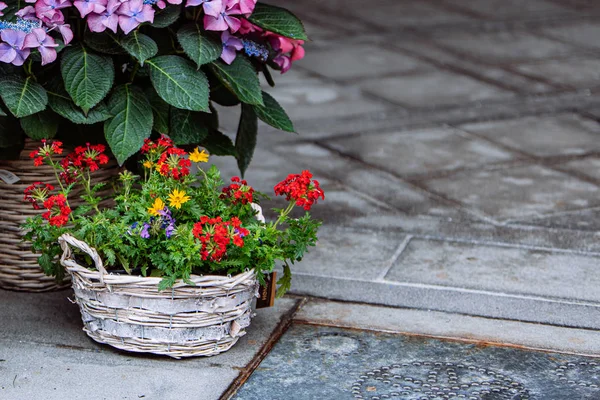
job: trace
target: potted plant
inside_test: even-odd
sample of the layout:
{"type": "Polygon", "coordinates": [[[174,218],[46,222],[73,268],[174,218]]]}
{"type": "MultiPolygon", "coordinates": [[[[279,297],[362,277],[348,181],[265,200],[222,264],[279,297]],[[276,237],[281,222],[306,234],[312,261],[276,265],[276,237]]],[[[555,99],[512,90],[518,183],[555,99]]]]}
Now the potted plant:
{"type": "MultiPolygon", "coordinates": [[[[71,276],[76,300],[80,307],[86,333],[96,341],[129,351],[146,352],[181,357],[217,354],[230,348],[245,331],[252,315],[251,306],[259,285],[279,262],[283,263],[283,275],[278,283],[280,297],[291,285],[290,264],[301,260],[308,248],[315,245],[319,221],[313,220],[308,212],[318,199],[324,199],[324,192],[308,171],[290,175],[274,187],[275,195],[286,196],[287,208],[276,210],[277,220],[266,223],[258,204],[264,196],[238,177],[233,177],[229,185],[225,186],[215,165],[205,170],[201,166],[208,161],[208,152],[196,148],[191,154],[175,146],[170,138],[163,136],[154,141],[146,139],[142,149],[143,177],[124,170],[119,176],[120,187],[114,193],[114,206],[100,209],[97,188],[89,184],[92,170],[103,165],[103,146],[90,146],[69,155],[58,165],[52,159],[57,146],[48,145],[37,154],[41,161],[53,165],[59,178],[54,188],[45,183],[38,183],[27,190],[26,199],[30,204],[43,208],[46,212],[27,221],[28,238],[49,262],[62,250],[61,262],[71,276]],[[86,205],[71,209],[69,193],[74,184],[83,186],[86,205]],[[297,206],[307,211],[304,216],[292,219],[292,212],[297,206]]],[[[56,274],[62,267],[54,264],[56,274]]]]}
{"type": "Polygon", "coordinates": [[[201,145],[215,155],[235,155],[242,175],[250,162],[256,145],[257,119],[286,131],[294,131],[293,125],[279,104],[260,88],[258,73],[264,74],[269,84],[274,85],[269,68],[286,72],[293,61],[303,57],[303,41],[307,39],[301,21],[285,9],[247,0],[1,0],[0,5],[0,171],[0,177],[9,176],[0,183],[3,193],[11,193],[1,207],[3,214],[15,215],[14,220],[0,221],[0,246],[12,257],[0,263],[0,287],[22,286],[24,290],[43,290],[57,285],[38,272],[32,272],[34,256],[23,249],[15,250],[20,238],[17,227],[27,215],[18,207],[23,187],[45,179],[44,169],[38,169],[30,180],[31,171],[21,169],[27,153],[40,145],[29,141],[54,138],[80,146],[101,136],[120,165],[140,149],[145,139],[152,135],[167,134],[179,145],[201,145]],[[216,105],[242,107],[239,127],[234,141],[220,132],[216,105]],[[21,178],[20,185],[11,181],[21,178]]]}

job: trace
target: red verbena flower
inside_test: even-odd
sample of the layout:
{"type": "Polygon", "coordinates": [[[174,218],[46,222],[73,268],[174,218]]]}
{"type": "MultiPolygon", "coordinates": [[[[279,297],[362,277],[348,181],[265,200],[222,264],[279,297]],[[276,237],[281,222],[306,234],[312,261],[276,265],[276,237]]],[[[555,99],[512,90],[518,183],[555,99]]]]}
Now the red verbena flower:
{"type": "Polygon", "coordinates": [[[91,145],[87,142],[85,146],[79,146],[75,148],[75,156],[73,156],[77,159],[73,161],[73,164],[78,167],[89,168],[89,171],[93,172],[99,170],[99,165],[107,164],[109,160],[108,156],[104,153],[106,148],[103,144],[91,145]]]}
{"type": "Polygon", "coordinates": [[[42,139],[42,146],[35,150],[31,152],[29,156],[34,160],[34,166],[41,166],[44,162],[45,157],[51,157],[54,155],[58,155],[63,153],[62,144],[64,144],[60,141],[55,141],[51,142],[51,143],[44,139],[42,139]]]}
{"type": "Polygon", "coordinates": [[[191,161],[187,158],[187,152],[182,149],[174,147],[170,147],[160,155],[155,168],[162,176],[169,176],[177,180],[178,180],[190,174],[191,161]]]}
{"type": "Polygon", "coordinates": [[[203,215],[198,223],[194,224],[192,232],[195,238],[203,244],[200,252],[202,260],[221,261],[226,254],[228,245],[233,242],[236,247],[243,247],[244,244],[243,237],[249,234],[249,231],[241,226],[241,222],[238,217],[234,217],[229,221],[223,221],[221,217],[211,218],[203,215]]]}
{"type": "Polygon", "coordinates": [[[165,151],[174,146],[173,141],[165,135],[161,135],[161,137],[155,142],[149,139],[145,139],[143,145],[141,149],[142,154],[153,153],[157,153],[161,154],[165,151]]]}
{"type": "Polygon", "coordinates": [[[283,181],[277,184],[274,189],[276,195],[285,195],[288,201],[294,200],[297,205],[302,207],[307,211],[311,210],[312,205],[316,203],[319,198],[324,199],[324,192],[320,187],[318,180],[311,180],[313,175],[307,170],[303,170],[301,174],[291,174],[283,181]]]}
{"type": "Polygon", "coordinates": [[[54,190],[54,186],[40,182],[35,182],[28,186],[24,191],[24,201],[27,201],[31,203],[34,209],[39,209],[41,208],[38,202],[43,203],[47,198],[50,192],[54,190]]]}
{"type": "Polygon", "coordinates": [[[43,218],[49,221],[49,224],[55,226],[60,227],[65,225],[68,221],[69,215],[71,214],[71,210],[67,203],[66,197],[62,194],[59,194],[48,197],[43,203],[44,207],[49,210],[42,214],[43,218]]]}
{"type": "Polygon", "coordinates": [[[248,186],[246,180],[242,180],[238,177],[235,176],[230,179],[233,183],[226,187],[222,189],[222,193],[220,197],[223,199],[231,199],[233,204],[247,204],[253,202],[253,197],[254,189],[250,186],[248,186]]]}

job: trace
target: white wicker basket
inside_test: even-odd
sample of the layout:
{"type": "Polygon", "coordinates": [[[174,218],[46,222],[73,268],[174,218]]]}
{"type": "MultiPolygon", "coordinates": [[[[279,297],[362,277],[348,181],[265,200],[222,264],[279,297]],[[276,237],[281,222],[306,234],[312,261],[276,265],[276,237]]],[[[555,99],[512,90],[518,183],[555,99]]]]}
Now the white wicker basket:
{"type": "Polygon", "coordinates": [[[76,301],[80,308],[85,331],[93,340],[127,351],[151,353],[170,356],[176,358],[196,356],[211,356],[229,350],[243,334],[253,315],[252,307],[253,299],[258,296],[258,284],[254,269],[233,277],[223,276],[191,276],[194,287],[181,281],[175,284],[172,289],[160,292],[157,288],[161,278],[107,274],[101,259],[95,249],[65,233],[59,239],[63,252],[61,263],[71,276],[76,301]],[[93,271],[80,265],[74,260],[71,247],[79,249],[88,254],[94,261],[97,271],[93,271]]]}

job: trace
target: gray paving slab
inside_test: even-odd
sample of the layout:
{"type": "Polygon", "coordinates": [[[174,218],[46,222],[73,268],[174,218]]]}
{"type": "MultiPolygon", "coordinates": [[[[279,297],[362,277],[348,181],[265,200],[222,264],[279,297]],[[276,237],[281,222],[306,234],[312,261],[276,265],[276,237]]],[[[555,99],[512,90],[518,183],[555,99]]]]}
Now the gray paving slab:
{"type": "Polygon", "coordinates": [[[415,71],[423,71],[433,69],[430,65],[410,57],[370,43],[358,43],[348,42],[343,45],[336,42],[334,46],[326,48],[316,49],[306,53],[305,58],[297,63],[299,67],[309,70],[334,80],[347,79],[366,78],[382,74],[399,73],[409,73],[415,71]]]}
{"type": "Polygon", "coordinates": [[[66,299],[72,294],[70,290],[51,293],[36,294],[20,293],[0,290],[0,302],[3,306],[0,315],[0,398],[9,400],[34,399],[42,398],[49,399],[120,399],[128,398],[173,399],[185,397],[211,400],[219,397],[266,343],[284,315],[288,314],[296,305],[296,299],[279,299],[274,307],[257,310],[256,315],[248,332],[230,351],[214,357],[182,360],[120,352],[91,340],[84,334],[78,307],[66,299]]]}
{"type": "Polygon", "coordinates": [[[570,212],[560,213],[544,218],[536,218],[519,221],[514,221],[514,224],[521,225],[532,225],[544,227],[552,229],[567,229],[575,231],[585,231],[596,232],[600,231],[600,209],[596,208],[580,210],[570,212]]]}
{"type": "Polygon", "coordinates": [[[575,13],[575,10],[570,8],[566,5],[557,4],[551,1],[541,0],[529,0],[525,2],[518,0],[491,0],[486,1],[472,0],[442,0],[443,2],[451,5],[469,10],[469,11],[478,13],[489,18],[498,19],[502,19],[509,18],[513,19],[528,18],[538,18],[541,16],[555,15],[557,14],[562,16],[575,13]]]}
{"type": "Polygon", "coordinates": [[[328,326],[393,333],[400,333],[461,340],[479,343],[518,346],[534,349],[594,356],[600,356],[600,342],[595,331],[506,320],[486,318],[425,310],[385,307],[354,303],[329,301],[318,299],[312,299],[303,305],[294,318],[296,322],[328,326]]]}
{"type": "Polygon", "coordinates": [[[384,279],[398,282],[470,289],[501,293],[543,297],[549,299],[564,299],[600,304],[600,278],[595,274],[600,258],[561,252],[545,251],[514,247],[489,245],[478,243],[455,242],[412,238],[387,274],[384,279]]]}
{"type": "Polygon", "coordinates": [[[557,84],[566,85],[578,89],[585,89],[594,88],[600,85],[600,60],[596,58],[583,58],[579,59],[572,59],[552,60],[541,62],[517,64],[514,69],[530,76],[535,76],[541,79],[546,79],[557,84]]]}
{"type": "Polygon", "coordinates": [[[514,95],[510,92],[466,76],[446,71],[434,71],[405,76],[389,77],[367,80],[360,83],[360,87],[368,92],[403,106],[422,107],[449,106],[464,103],[470,103],[493,99],[509,99],[514,95]]]}
{"type": "Polygon", "coordinates": [[[578,159],[567,162],[560,165],[560,168],[565,170],[577,172],[592,178],[600,181],[600,158],[595,156],[587,157],[582,159],[578,159]]]}
{"type": "Polygon", "coordinates": [[[549,37],[554,37],[562,40],[563,42],[575,44],[589,49],[600,47],[600,44],[597,39],[600,34],[600,24],[590,21],[591,22],[576,23],[564,26],[547,28],[540,30],[549,37]]]}
{"type": "Polygon", "coordinates": [[[481,135],[489,139],[520,151],[539,156],[568,155],[577,155],[600,149],[600,124],[593,120],[569,113],[554,115],[534,116],[508,120],[501,120],[461,125],[460,129],[481,135]]]}
{"type": "Polygon", "coordinates": [[[525,31],[501,31],[474,35],[470,33],[459,33],[455,35],[441,35],[433,40],[457,52],[483,60],[489,63],[506,63],[518,61],[546,59],[566,56],[576,53],[572,46],[547,38],[537,36],[525,31]]]}
{"type": "Polygon", "coordinates": [[[390,398],[417,400],[443,398],[468,398],[476,400],[525,399],[594,399],[600,395],[598,373],[600,369],[596,358],[528,351],[514,348],[497,347],[421,338],[307,325],[296,325],[289,330],[234,398],[239,400],[284,398],[291,399],[324,398],[329,399],[351,398],[376,400],[390,398]]]}
{"type": "Polygon", "coordinates": [[[488,164],[509,161],[515,159],[516,155],[498,146],[451,128],[442,127],[408,131],[384,133],[375,135],[363,135],[347,138],[325,141],[328,145],[342,152],[376,165],[385,170],[392,171],[399,175],[429,174],[434,172],[477,167],[488,164]]]}
{"type": "Polygon", "coordinates": [[[503,169],[474,171],[461,173],[455,175],[426,182],[427,187],[435,191],[451,198],[499,221],[539,216],[570,210],[588,208],[600,204],[598,200],[599,187],[591,183],[583,181],[567,174],[537,165],[527,165],[503,169]]]}

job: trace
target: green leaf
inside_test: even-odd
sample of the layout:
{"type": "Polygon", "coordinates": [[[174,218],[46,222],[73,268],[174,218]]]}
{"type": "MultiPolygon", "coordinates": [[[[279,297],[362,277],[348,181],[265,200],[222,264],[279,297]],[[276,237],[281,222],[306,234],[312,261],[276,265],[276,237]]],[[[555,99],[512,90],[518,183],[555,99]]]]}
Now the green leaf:
{"type": "Polygon", "coordinates": [[[246,170],[250,163],[253,156],[257,141],[258,123],[258,119],[256,114],[251,106],[242,103],[242,110],[235,143],[237,163],[240,170],[241,175],[244,176],[246,170]]]}
{"type": "Polygon", "coordinates": [[[227,136],[220,132],[215,130],[216,131],[210,131],[209,135],[199,144],[203,147],[206,148],[211,155],[224,156],[236,156],[236,150],[234,145],[231,139],[227,136]]]}
{"type": "Polygon", "coordinates": [[[51,82],[48,91],[48,105],[53,111],[62,117],[76,124],[85,124],[89,125],[104,121],[111,117],[110,113],[104,102],[101,102],[92,109],[88,111],[87,115],[78,107],[73,102],[66,91],[62,87],[62,80],[58,77],[51,82]]]}
{"type": "Polygon", "coordinates": [[[283,297],[283,296],[286,292],[290,290],[291,287],[292,275],[290,267],[286,263],[283,267],[283,276],[276,283],[280,286],[277,290],[276,297],[279,298],[283,297]]]}
{"type": "Polygon", "coordinates": [[[264,122],[278,129],[289,132],[295,132],[293,125],[285,111],[273,97],[267,93],[263,91],[264,106],[253,106],[254,110],[259,118],[264,122]]]}
{"type": "Polygon", "coordinates": [[[185,53],[189,56],[192,61],[196,63],[198,67],[216,60],[220,57],[223,47],[221,41],[218,42],[205,34],[199,25],[195,24],[189,24],[182,27],[177,33],[177,38],[185,53]]]}
{"type": "Polygon", "coordinates": [[[153,86],[160,97],[168,103],[177,108],[193,111],[209,111],[209,87],[207,78],[202,71],[197,71],[190,62],[181,57],[172,55],[154,57],[146,62],[150,68],[150,76],[153,86]]]}
{"type": "Polygon", "coordinates": [[[152,25],[153,27],[160,28],[165,28],[169,26],[179,19],[181,11],[181,5],[170,5],[165,8],[161,10],[156,11],[152,25]]]}
{"type": "Polygon", "coordinates": [[[20,123],[23,130],[31,139],[38,140],[53,138],[56,134],[58,129],[58,118],[55,113],[49,110],[46,110],[20,119],[20,123]]]}
{"type": "Polygon", "coordinates": [[[99,33],[95,32],[86,31],[84,36],[84,40],[85,44],[95,51],[106,54],[115,55],[126,54],[126,51],[121,47],[119,37],[111,32],[107,31],[99,33]]]}
{"type": "Polygon", "coordinates": [[[154,121],[153,130],[161,134],[169,134],[169,118],[171,106],[159,97],[155,90],[151,87],[147,87],[145,90],[145,93],[149,101],[153,111],[154,121]]]}
{"type": "Polygon", "coordinates": [[[252,14],[248,19],[252,23],[259,26],[264,29],[293,39],[302,40],[308,40],[304,27],[300,19],[286,9],[258,2],[252,14]]]}
{"type": "Polygon", "coordinates": [[[19,76],[11,75],[0,77],[0,96],[9,110],[15,117],[19,118],[34,114],[45,109],[48,101],[46,90],[41,85],[34,81],[31,77],[23,78],[19,76]]]}
{"type": "Polygon", "coordinates": [[[150,104],[142,90],[134,86],[128,85],[122,85],[115,88],[108,102],[109,109],[113,117],[105,122],[104,127],[105,137],[120,165],[128,158],[139,150],[143,144],[144,140],[150,136],[153,124],[153,119],[152,110],[150,104]]]}
{"type": "Polygon", "coordinates": [[[171,110],[171,125],[170,127],[171,137],[177,145],[196,144],[200,143],[208,134],[208,129],[205,122],[205,113],[196,112],[185,110],[181,110],[175,108],[171,110]]]}
{"type": "Polygon", "coordinates": [[[83,109],[84,113],[100,102],[108,93],[112,86],[114,78],[114,69],[113,62],[111,57],[97,55],[89,52],[86,48],[80,45],[64,51],[62,55],[61,64],[61,71],[66,90],[77,105],[83,109]]]}
{"type": "Polygon", "coordinates": [[[155,41],[148,36],[141,34],[137,29],[121,39],[120,44],[130,55],[137,59],[142,66],[147,59],[155,56],[158,52],[158,47],[155,41]]]}
{"type": "Polygon", "coordinates": [[[260,83],[256,71],[250,62],[244,57],[238,56],[230,66],[220,60],[211,64],[215,74],[222,84],[239,98],[243,102],[249,104],[256,104],[263,105],[262,93],[260,87],[260,83]]]}

